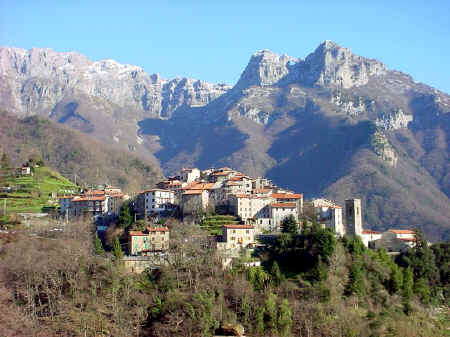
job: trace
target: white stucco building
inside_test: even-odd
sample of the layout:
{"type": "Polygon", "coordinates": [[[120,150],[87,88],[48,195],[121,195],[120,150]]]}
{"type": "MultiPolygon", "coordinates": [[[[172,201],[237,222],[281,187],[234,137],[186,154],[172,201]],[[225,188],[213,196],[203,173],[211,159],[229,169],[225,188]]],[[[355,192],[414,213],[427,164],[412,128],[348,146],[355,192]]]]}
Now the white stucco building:
{"type": "Polygon", "coordinates": [[[292,215],[297,222],[298,217],[297,206],[296,202],[285,202],[283,203],[272,203],[270,206],[271,213],[270,216],[272,221],[271,224],[271,229],[275,231],[281,231],[281,224],[284,219],[289,216],[292,215]]]}
{"type": "Polygon", "coordinates": [[[201,173],[199,169],[195,168],[183,168],[179,176],[180,180],[184,181],[185,182],[190,183],[200,178],[201,173]]]}
{"type": "Polygon", "coordinates": [[[236,195],[230,195],[230,202],[231,208],[234,214],[240,217],[244,222],[249,219],[270,218],[270,210],[268,206],[275,200],[270,197],[261,197],[253,195],[247,194],[238,194],[236,195]]]}
{"type": "Polygon", "coordinates": [[[145,213],[148,215],[152,213],[160,213],[164,211],[170,211],[174,209],[175,205],[175,195],[174,191],[161,189],[150,189],[142,192],[144,199],[144,203],[145,213]]]}
{"type": "Polygon", "coordinates": [[[343,209],[331,201],[326,199],[313,199],[312,202],[317,221],[321,224],[328,228],[331,228],[337,235],[341,236],[345,236],[345,227],[343,221],[343,209]]]}

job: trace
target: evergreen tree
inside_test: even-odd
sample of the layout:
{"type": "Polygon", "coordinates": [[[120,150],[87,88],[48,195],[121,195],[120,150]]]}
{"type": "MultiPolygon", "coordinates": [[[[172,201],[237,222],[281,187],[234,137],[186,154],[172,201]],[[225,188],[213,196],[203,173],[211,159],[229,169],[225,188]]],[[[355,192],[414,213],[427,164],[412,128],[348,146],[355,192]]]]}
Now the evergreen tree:
{"type": "Polygon", "coordinates": [[[397,292],[401,290],[402,289],[403,281],[403,274],[401,268],[396,265],[397,264],[392,264],[391,269],[391,275],[389,285],[389,289],[392,294],[397,292]]]}
{"type": "Polygon", "coordinates": [[[265,310],[265,319],[267,328],[274,332],[276,331],[278,317],[276,301],[276,297],[277,296],[270,292],[264,304],[265,310]]]}
{"type": "Polygon", "coordinates": [[[331,257],[335,250],[336,245],[336,241],[335,234],[331,230],[319,228],[311,231],[310,240],[311,250],[315,253],[316,261],[319,262],[319,257],[323,257],[323,261],[328,262],[328,259],[331,257]]]}
{"type": "Polygon", "coordinates": [[[264,322],[265,312],[265,308],[263,305],[256,310],[256,332],[260,334],[263,334],[265,329],[264,322]]]}
{"type": "Polygon", "coordinates": [[[318,260],[318,261],[315,266],[311,269],[308,276],[311,281],[321,282],[322,281],[326,280],[328,277],[328,265],[322,261],[322,259],[319,255],[318,260]]]}
{"type": "Polygon", "coordinates": [[[402,291],[402,295],[405,300],[410,300],[413,294],[413,288],[414,284],[413,275],[411,268],[405,268],[407,269],[403,269],[403,280],[402,291]]]}
{"type": "Polygon", "coordinates": [[[308,222],[307,221],[305,217],[302,222],[301,233],[301,235],[307,235],[309,230],[308,222]]]}
{"type": "Polygon", "coordinates": [[[363,274],[362,267],[360,262],[354,261],[350,268],[349,279],[349,281],[347,285],[346,291],[345,291],[347,295],[356,295],[361,296],[361,297],[365,295],[366,291],[363,278],[363,274]]]}
{"type": "Polygon", "coordinates": [[[290,305],[287,299],[284,299],[281,304],[279,308],[278,325],[278,331],[281,337],[289,336],[292,323],[292,312],[290,306],[290,305]]]}
{"type": "Polygon", "coordinates": [[[255,267],[251,267],[247,269],[247,278],[252,285],[255,290],[263,290],[270,279],[270,275],[261,267],[257,266],[255,267]]]}
{"type": "Polygon", "coordinates": [[[311,233],[315,233],[320,231],[321,229],[320,225],[315,217],[312,220],[311,231],[310,229],[311,233]]]}
{"type": "Polygon", "coordinates": [[[425,304],[429,303],[431,299],[431,290],[428,281],[424,278],[420,278],[415,282],[414,287],[414,293],[419,296],[420,300],[425,304]]]}
{"type": "Polygon", "coordinates": [[[276,285],[278,286],[282,281],[283,280],[283,276],[280,270],[278,263],[275,261],[274,261],[271,267],[270,273],[275,284],[276,285]]]}
{"type": "Polygon", "coordinates": [[[420,296],[425,302],[429,296],[428,293],[431,292],[437,293],[441,284],[439,270],[436,264],[434,251],[429,247],[422,233],[418,230],[416,230],[416,243],[415,247],[400,254],[396,261],[401,266],[405,268],[411,268],[414,276],[415,286],[414,292],[420,296]]]}
{"type": "Polygon", "coordinates": [[[284,233],[293,234],[297,234],[298,232],[298,227],[297,222],[293,215],[289,215],[284,219],[283,220],[281,224],[282,232],[284,233]]]}
{"type": "Polygon", "coordinates": [[[124,202],[122,206],[119,215],[118,224],[120,228],[125,228],[131,225],[133,219],[130,213],[130,206],[128,202],[124,202]]]}
{"type": "Polygon", "coordinates": [[[118,237],[115,237],[114,242],[113,249],[114,255],[118,260],[122,259],[123,255],[123,252],[121,247],[120,244],[118,237]]]}
{"type": "Polygon", "coordinates": [[[99,255],[103,255],[105,252],[101,241],[96,232],[95,239],[95,243],[94,241],[95,249],[96,253],[99,255]]]}

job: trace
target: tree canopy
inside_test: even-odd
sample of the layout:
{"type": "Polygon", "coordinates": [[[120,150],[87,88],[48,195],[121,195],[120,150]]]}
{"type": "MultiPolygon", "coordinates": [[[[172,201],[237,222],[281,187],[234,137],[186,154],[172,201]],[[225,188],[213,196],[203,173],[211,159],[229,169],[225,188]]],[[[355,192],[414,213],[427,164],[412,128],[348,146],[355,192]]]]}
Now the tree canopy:
{"type": "Polygon", "coordinates": [[[294,216],[293,215],[289,215],[284,219],[283,220],[281,224],[281,229],[283,233],[296,234],[298,233],[298,225],[296,220],[294,216]]]}

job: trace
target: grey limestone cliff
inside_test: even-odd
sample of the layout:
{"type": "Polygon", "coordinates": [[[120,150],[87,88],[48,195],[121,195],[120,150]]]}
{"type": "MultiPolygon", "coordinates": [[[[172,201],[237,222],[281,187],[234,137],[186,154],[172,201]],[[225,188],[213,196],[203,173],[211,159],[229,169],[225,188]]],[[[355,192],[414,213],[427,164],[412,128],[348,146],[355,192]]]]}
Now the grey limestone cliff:
{"type": "Polygon", "coordinates": [[[55,105],[65,97],[81,94],[100,99],[112,104],[140,113],[140,117],[151,116],[167,118],[178,108],[182,106],[204,106],[227,91],[231,87],[221,84],[215,84],[184,78],[178,78],[169,80],[163,79],[156,74],[150,76],[140,67],[121,64],[113,60],[103,60],[94,62],[79,54],[73,52],[65,53],[56,52],[50,49],[41,49],[35,48],[28,50],[2,47],[0,51],[0,76],[5,88],[2,92],[3,99],[8,101],[9,109],[20,115],[41,114],[50,114],[55,105]]]}
{"type": "Polygon", "coordinates": [[[298,74],[300,82],[307,85],[332,86],[345,88],[349,88],[366,84],[371,76],[381,75],[386,72],[386,68],[384,64],[376,60],[366,58],[353,54],[348,48],[344,48],[331,41],[324,41],[314,52],[307,56],[304,62],[298,64],[298,74]]]}
{"type": "Polygon", "coordinates": [[[261,50],[252,55],[248,64],[241,76],[235,87],[240,89],[252,86],[269,86],[275,84],[289,73],[289,68],[290,64],[296,62],[295,58],[285,55],[278,55],[268,50],[261,50]]]}

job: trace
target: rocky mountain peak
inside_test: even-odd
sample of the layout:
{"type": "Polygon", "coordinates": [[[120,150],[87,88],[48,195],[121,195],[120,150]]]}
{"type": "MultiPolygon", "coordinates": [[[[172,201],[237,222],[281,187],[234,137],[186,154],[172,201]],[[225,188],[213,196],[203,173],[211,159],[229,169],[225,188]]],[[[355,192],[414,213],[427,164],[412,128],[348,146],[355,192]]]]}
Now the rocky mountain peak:
{"type": "Polygon", "coordinates": [[[366,85],[371,76],[386,74],[386,66],[382,63],[373,59],[368,59],[355,54],[349,49],[341,46],[330,40],[326,40],[318,46],[314,52],[310,54],[303,60],[286,55],[278,55],[267,49],[258,51],[252,55],[248,64],[241,76],[235,87],[240,90],[253,86],[270,86],[277,83],[280,85],[292,83],[299,83],[308,86],[312,86],[335,87],[347,89],[352,87],[366,85]]]}
{"type": "Polygon", "coordinates": [[[328,87],[332,86],[344,88],[349,88],[366,84],[371,76],[385,74],[386,68],[384,64],[374,59],[368,59],[352,53],[350,49],[342,47],[330,40],[326,40],[318,46],[314,52],[308,55],[303,63],[299,65],[298,77],[301,83],[308,85],[315,85],[328,87]]]}
{"type": "Polygon", "coordinates": [[[253,54],[248,64],[236,85],[237,88],[244,88],[255,85],[260,86],[269,86],[274,84],[289,73],[289,63],[292,61],[296,61],[296,59],[286,55],[279,55],[274,53],[269,50],[262,50],[253,54]]]}
{"type": "Polygon", "coordinates": [[[142,116],[150,116],[167,118],[177,109],[182,106],[204,106],[230,89],[227,85],[210,83],[184,78],[178,78],[170,80],[162,79],[158,73],[150,76],[140,67],[121,63],[111,59],[92,61],[80,54],[73,52],[56,52],[47,48],[33,48],[29,50],[6,47],[0,47],[0,75],[3,79],[9,109],[16,112],[20,115],[37,114],[49,115],[57,104],[64,100],[78,101],[81,95],[103,100],[104,104],[108,105],[113,104],[107,109],[125,108],[129,111],[133,111],[142,116]]]}

